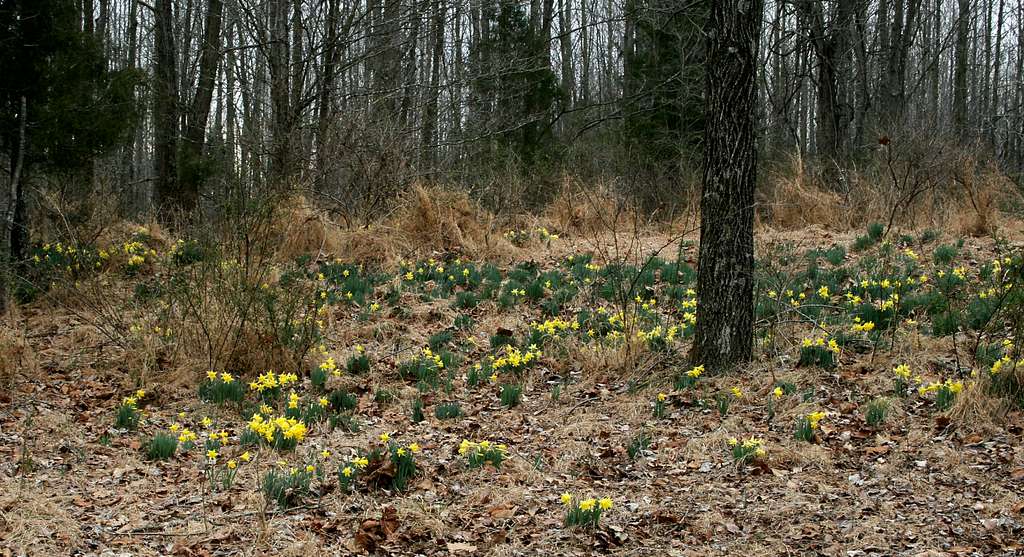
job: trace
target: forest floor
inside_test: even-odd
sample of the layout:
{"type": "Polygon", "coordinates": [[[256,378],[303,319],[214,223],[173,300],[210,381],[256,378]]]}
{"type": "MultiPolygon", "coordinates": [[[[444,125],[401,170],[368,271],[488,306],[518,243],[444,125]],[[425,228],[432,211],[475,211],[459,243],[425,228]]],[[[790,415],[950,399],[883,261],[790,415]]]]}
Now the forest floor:
{"type": "MultiPolygon", "coordinates": [[[[309,353],[294,388],[304,405],[338,389],[355,396],[353,408],[327,408],[338,420],[310,419],[307,433],[292,452],[243,439],[251,409],[201,400],[196,387],[208,379],[199,365],[162,372],[158,364],[140,378],[133,355],[98,331],[91,316],[65,299],[44,296],[20,309],[20,366],[0,394],[0,555],[339,555],[367,553],[409,555],[1016,555],[1024,552],[1024,420],[1020,406],[991,394],[992,360],[971,356],[965,346],[990,345],[1016,362],[1020,343],[1004,326],[934,333],[934,313],[925,301],[871,332],[851,332],[860,308],[847,304],[849,291],[880,308],[891,295],[877,281],[903,281],[904,299],[932,295],[926,286],[907,287],[906,278],[928,276],[930,285],[960,269],[963,304],[970,304],[991,280],[991,261],[1020,256],[1021,235],[1011,229],[1006,243],[968,237],[960,247],[951,236],[916,232],[892,244],[854,251],[855,235],[812,230],[760,234],[759,261],[770,262],[781,288],[759,287],[759,301],[807,312],[760,311],[756,361],[738,372],[686,381],[691,277],[666,281],[667,270],[695,265],[696,247],[653,232],[640,238],[646,248],[669,244],[659,276],[632,310],[645,341],[614,319],[619,303],[599,294],[608,258],[567,234],[546,242],[533,238],[518,258],[539,264],[514,276],[512,260],[497,263],[501,278],[475,307],[455,308],[459,287],[416,275],[426,265],[485,275],[481,267],[458,261],[412,263],[379,280],[359,303],[345,303],[345,277],[320,279],[342,300],[324,305],[323,350],[309,353]],[[522,370],[496,369],[472,386],[468,374],[475,364],[508,355],[508,347],[493,348],[494,335],[509,334],[524,353],[530,351],[532,324],[546,322],[545,305],[565,288],[574,290],[555,311],[569,328],[555,327],[522,370]],[[315,468],[310,484],[284,506],[265,498],[262,485],[269,470],[291,475],[315,468]],[[199,434],[198,446],[161,461],[146,457],[148,439],[180,426],[199,434]],[[386,432],[393,449],[413,452],[417,471],[403,490],[389,484],[396,470],[373,454],[386,432]],[[399,368],[416,358],[422,372],[434,364],[420,352],[430,342],[458,364],[439,370],[440,384],[428,385],[400,377],[399,368]],[[596,527],[566,527],[562,493],[572,494],[572,505],[588,498],[611,498],[596,527]],[[340,370],[359,345],[371,361],[369,372],[329,375],[324,392],[311,383],[309,370],[333,356],[340,370]],[[802,338],[815,338],[822,327],[841,342],[834,366],[801,364],[802,338]],[[502,465],[471,467],[458,449],[464,440],[508,445],[502,465]],[[116,409],[139,387],[146,391],[135,404],[144,415],[136,430],[114,428],[116,409]],[[736,462],[730,438],[761,440],[764,456],[736,462]],[[346,491],[337,472],[362,455],[373,460],[346,491]],[[238,464],[232,486],[211,488],[207,471],[226,472],[228,459],[238,464]],[[794,436],[797,424],[818,410],[825,413],[807,441],[794,436]],[[201,445],[211,432],[228,433],[214,464],[201,445]],[[913,371],[904,393],[894,392],[894,369],[904,363],[913,371]],[[500,385],[522,385],[520,404],[503,406],[500,385]],[[434,412],[441,403],[458,403],[462,417],[439,419],[434,412]],[[948,409],[939,408],[938,391],[959,381],[948,409]],[[869,426],[866,415],[873,403],[885,408],[883,418],[869,426]],[[809,274],[807,252],[819,248],[820,264],[809,274]],[[951,260],[933,254],[942,244],[956,247],[951,260]],[[423,421],[412,420],[415,400],[423,401],[423,421]],[[566,261],[593,252],[592,265],[566,261]],[[518,284],[530,287],[530,295],[509,294],[518,284]],[[817,296],[826,313],[816,313],[810,300],[817,296]],[[859,291],[860,280],[876,281],[859,291]]],[[[228,369],[247,387],[263,369],[228,369]]],[[[272,408],[286,413],[286,394],[272,408]]]]}

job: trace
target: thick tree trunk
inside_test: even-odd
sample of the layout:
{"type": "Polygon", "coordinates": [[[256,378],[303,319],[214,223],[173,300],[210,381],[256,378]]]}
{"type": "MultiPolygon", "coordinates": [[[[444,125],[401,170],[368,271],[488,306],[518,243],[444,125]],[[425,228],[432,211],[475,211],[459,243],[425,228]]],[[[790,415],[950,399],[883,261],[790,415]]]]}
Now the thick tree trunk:
{"type": "Polygon", "coordinates": [[[756,177],[756,130],[755,121],[757,90],[756,72],[758,39],[762,14],[762,0],[723,0],[712,4],[707,40],[706,89],[706,116],[701,207],[701,229],[698,268],[698,293],[697,320],[692,358],[695,363],[707,366],[710,371],[719,371],[751,359],[753,339],[753,255],[754,192],[756,177]]]}

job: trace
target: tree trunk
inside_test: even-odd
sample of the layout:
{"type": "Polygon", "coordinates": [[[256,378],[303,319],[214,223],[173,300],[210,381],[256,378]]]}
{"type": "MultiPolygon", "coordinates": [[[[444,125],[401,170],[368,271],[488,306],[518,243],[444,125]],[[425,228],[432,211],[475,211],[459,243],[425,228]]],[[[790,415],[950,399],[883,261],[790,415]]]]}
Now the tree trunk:
{"type": "Polygon", "coordinates": [[[182,200],[189,210],[198,204],[200,186],[202,181],[201,160],[204,148],[206,130],[220,58],[220,44],[223,10],[223,0],[209,0],[208,8],[205,18],[203,41],[201,48],[199,74],[196,90],[187,119],[187,123],[183,138],[182,153],[183,157],[182,165],[185,172],[181,177],[182,200]]]}
{"type": "Polygon", "coordinates": [[[999,0],[996,28],[996,37],[993,64],[993,75],[991,91],[991,107],[989,111],[990,116],[989,135],[988,139],[991,146],[996,149],[996,128],[1001,117],[1000,98],[1001,65],[1002,51],[1002,30],[1004,22],[1004,12],[1005,4],[1004,0],[999,0]]]}
{"type": "Polygon", "coordinates": [[[153,93],[154,161],[156,200],[160,212],[165,215],[178,209],[189,209],[186,202],[180,197],[177,179],[177,152],[179,129],[178,86],[177,61],[172,8],[172,0],[155,0],[154,39],[154,89],[153,93]]]}
{"type": "Polygon", "coordinates": [[[719,371],[751,359],[753,340],[753,294],[754,248],[753,242],[754,192],[756,177],[756,130],[755,121],[757,90],[756,72],[758,39],[762,14],[762,0],[723,0],[712,4],[708,28],[705,98],[706,116],[701,207],[701,226],[698,268],[698,294],[697,317],[692,358],[695,363],[707,366],[710,371],[719,371]]]}
{"type": "Polygon", "coordinates": [[[289,58],[290,51],[288,29],[289,12],[288,8],[289,0],[273,0],[271,7],[271,38],[269,68],[270,74],[270,91],[273,123],[272,128],[272,138],[270,179],[273,186],[280,186],[290,174],[291,127],[290,123],[289,58]]]}
{"type": "Polygon", "coordinates": [[[430,84],[424,109],[422,128],[422,158],[428,165],[432,169],[437,157],[437,147],[438,107],[440,92],[440,77],[444,54],[444,31],[445,9],[441,0],[432,0],[431,5],[432,25],[431,29],[432,33],[433,50],[430,62],[430,84]]]}
{"type": "Polygon", "coordinates": [[[809,43],[814,50],[818,71],[816,117],[816,138],[817,154],[824,159],[841,160],[846,152],[848,128],[853,116],[849,107],[847,88],[849,81],[850,51],[853,20],[855,12],[854,0],[840,0],[837,15],[827,31],[821,2],[802,0],[798,5],[804,20],[809,43]]]}
{"type": "Polygon", "coordinates": [[[559,0],[558,12],[559,20],[559,44],[560,48],[562,87],[565,94],[568,106],[572,108],[575,98],[575,80],[573,64],[571,25],[571,0],[559,0]]]}
{"type": "Polygon", "coordinates": [[[22,193],[22,176],[26,146],[27,100],[23,94],[20,98],[18,134],[16,143],[12,146],[16,151],[10,154],[9,159],[11,163],[9,178],[9,188],[4,200],[2,226],[0,238],[0,311],[6,311],[14,286],[15,267],[22,259],[26,242],[19,239],[25,235],[26,225],[24,221],[25,215],[22,193]]]}
{"type": "Polygon", "coordinates": [[[953,123],[954,129],[961,141],[966,141],[968,124],[967,107],[967,81],[970,13],[970,0],[958,0],[958,11],[956,25],[956,42],[953,85],[953,123]]]}

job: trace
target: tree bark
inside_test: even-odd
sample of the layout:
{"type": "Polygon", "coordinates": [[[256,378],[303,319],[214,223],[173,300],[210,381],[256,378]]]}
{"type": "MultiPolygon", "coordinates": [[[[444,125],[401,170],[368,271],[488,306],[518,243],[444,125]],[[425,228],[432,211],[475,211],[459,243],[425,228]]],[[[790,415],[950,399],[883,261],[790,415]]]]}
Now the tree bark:
{"type": "Polygon", "coordinates": [[[433,53],[430,62],[430,84],[423,113],[422,134],[422,156],[424,161],[431,165],[436,161],[437,151],[438,106],[440,93],[440,77],[444,54],[444,30],[445,8],[440,0],[432,0],[431,4],[433,53]]]}
{"type": "Polygon", "coordinates": [[[270,91],[272,111],[272,138],[270,180],[274,187],[281,185],[291,173],[291,127],[290,122],[291,116],[289,82],[289,56],[290,52],[288,28],[289,12],[288,8],[289,0],[273,0],[271,4],[271,38],[269,68],[270,76],[270,91]]]}
{"type": "Polygon", "coordinates": [[[573,106],[576,94],[572,49],[571,18],[571,0],[558,0],[559,32],[559,40],[561,63],[562,88],[565,94],[569,109],[573,106]]]}
{"type": "Polygon", "coordinates": [[[179,191],[177,179],[177,153],[179,130],[179,98],[176,49],[172,8],[172,0],[155,0],[154,39],[154,89],[153,94],[154,164],[156,199],[159,211],[165,216],[178,209],[188,209],[187,203],[179,197],[179,191]]]}
{"type": "Polygon", "coordinates": [[[968,124],[967,105],[967,83],[969,39],[970,7],[970,0],[958,0],[958,11],[956,25],[956,43],[953,85],[953,123],[954,129],[961,141],[966,141],[968,124]]]}
{"type": "Polygon", "coordinates": [[[24,235],[26,225],[24,221],[25,214],[22,196],[22,181],[26,144],[27,108],[27,99],[23,94],[20,98],[18,134],[17,141],[13,146],[17,151],[10,154],[9,190],[4,201],[2,227],[0,239],[0,311],[5,311],[13,293],[14,269],[18,262],[22,260],[25,242],[19,239],[24,235]]]}
{"type": "Polygon", "coordinates": [[[201,49],[199,74],[195,94],[187,118],[187,124],[183,136],[183,164],[189,171],[182,179],[181,184],[183,201],[189,210],[197,205],[202,177],[197,167],[203,154],[207,127],[213,95],[213,89],[217,74],[220,57],[220,43],[223,14],[223,0],[209,0],[201,49]]]}
{"type": "Polygon", "coordinates": [[[753,281],[754,261],[753,244],[754,192],[757,166],[755,121],[757,90],[756,72],[757,48],[762,12],[762,0],[723,0],[712,4],[708,28],[705,96],[706,116],[701,206],[701,225],[698,267],[698,294],[697,317],[692,358],[695,363],[705,365],[711,371],[720,371],[751,359],[753,340],[753,281]]]}

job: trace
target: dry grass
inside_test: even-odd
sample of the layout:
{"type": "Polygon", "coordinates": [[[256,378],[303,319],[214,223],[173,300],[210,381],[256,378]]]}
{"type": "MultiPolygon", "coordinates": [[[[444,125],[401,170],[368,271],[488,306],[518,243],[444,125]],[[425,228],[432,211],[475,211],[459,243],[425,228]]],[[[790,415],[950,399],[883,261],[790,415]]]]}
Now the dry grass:
{"type": "Polygon", "coordinates": [[[66,500],[54,493],[50,493],[23,479],[17,478],[4,478],[0,485],[0,546],[22,555],[55,555],[61,553],[61,548],[77,547],[80,541],[78,529],[68,526],[75,523],[65,509],[66,500]]]}
{"type": "Polygon", "coordinates": [[[901,166],[907,161],[896,161],[895,178],[884,164],[876,168],[849,169],[845,175],[846,193],[830,190],[801,157],[795,154],[782,164],[770,169],[758,199],[759,205],[766,209],[758,212],[758,224],[780,230],[793,230],[817,225],[832,231],[861,229],[871,222],[888,223],[895,209],[895,225],[903,229],[935,228],[949,229],[960,235],[984,236],[994,233],[1000,224],[1000,207],[1008,205],[1008,200],[1021,197],[1011,180],[997,168],[979,163],[977,158],[967,155],[943,159],[916,161],[923,166],[916,174],[903,175],[901,166]]]}
{"type": "Polygon", "coordinates": [[[34,377],[39,367],[33,350],[28,342],[22,329],[14,327],[8,324],[17,320],[7,315],[0,326],[0,388],[8,388],[15,379],[16,374],[21,373],[28,377],[34,377]]]}
{"type": "Polygon", "coordinates": [[[613,230],[620,230],[632,222],[637,216],[633,209],[628,206],[620,195],[615,194],[607,184],[585,185],[566,176],[558,193],[542,214],[542,218],[550,223],[554,229],[577,234],[598,234],[613,230]]]}
{"type": "Polygon", "coordinates": [[[790,159],[787,166],[781,168],[770,174],[767,181],[768,185],[759,201],[759,205],[768,207],[768,216],[758,222],[763,225],[767,224],[778,229],[798,229],[813,225],[819,225],[835,230],[848,229],[851,225],[851,211],[843,211],[843,199],[836,193],[826,191],[809,175],[803,159],[795,154],[790,159]]]}
{"type": "Polygon", "coordinates": [[[416,185],[402,198],[396,211],[386,222],[400,235],[411,254],[450,253],[478,259],[493,259],[513,253],[514,249],[504,238],[493,215],[484,210],[464,192],[416,185]]]}
{"type": "Polygon", "coordinates": [[[993,396],[990,391],[991,383],[990,379],[987,377],[965,382],[964,387],[960,394],[956,396],[953,405],[946,413],[952,423],[965,432],[978,432],[991,433],[996,431],[1010,409],[1005,397],[993,396]]]}

